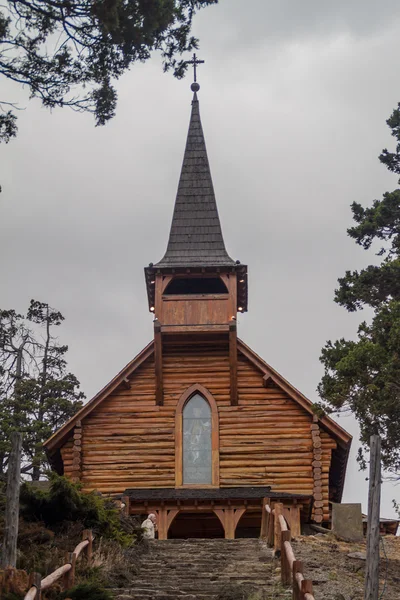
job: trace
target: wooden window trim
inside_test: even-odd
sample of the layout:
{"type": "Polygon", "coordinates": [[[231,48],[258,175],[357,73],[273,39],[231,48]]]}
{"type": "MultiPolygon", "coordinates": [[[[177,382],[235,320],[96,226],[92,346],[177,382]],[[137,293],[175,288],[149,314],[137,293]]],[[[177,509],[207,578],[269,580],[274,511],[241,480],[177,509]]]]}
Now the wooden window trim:
{"type": "Polygon", "coordinates": [[[219,421],[217,405],[213,396],[205,387],[200,384],[192,384],[181,396],[178,402],[175,415],[175,488],[219,488],[219,421]],[[183,484],[183,409],[188,400],[197,393],[201,395],[208,401],[211,411],[211,424],[212,430],[211,434],[212,450],[212,483],[207,485],[183,484]]]}

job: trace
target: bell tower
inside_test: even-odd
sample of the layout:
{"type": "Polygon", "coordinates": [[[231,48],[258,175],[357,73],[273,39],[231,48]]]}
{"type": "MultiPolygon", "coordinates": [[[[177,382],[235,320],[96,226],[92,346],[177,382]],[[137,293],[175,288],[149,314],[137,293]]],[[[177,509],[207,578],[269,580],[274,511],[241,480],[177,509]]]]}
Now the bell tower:
{"type": "Polygon", "coordinates": [[[200,117],[197,93],[200,87],[196,80],[196,65],[200,63],[194,54],[192,63],[195,68],[195,81],[191,87],[193,94],[190,122],[167,249],[163,258],[156,264],[151,263],[145,270],[149,309],[154,315],[155,352],[157,391],[157,404],[163,404],[162,365],[163,344],[170,335],[194,338],[192,336],[223,336],[229,340],[231,379],[231,404],[237,404],[237,382],[236,320],[237,312],[247,312],[247,267],[229,256],[226,250],[221,228],[200,117]]]}

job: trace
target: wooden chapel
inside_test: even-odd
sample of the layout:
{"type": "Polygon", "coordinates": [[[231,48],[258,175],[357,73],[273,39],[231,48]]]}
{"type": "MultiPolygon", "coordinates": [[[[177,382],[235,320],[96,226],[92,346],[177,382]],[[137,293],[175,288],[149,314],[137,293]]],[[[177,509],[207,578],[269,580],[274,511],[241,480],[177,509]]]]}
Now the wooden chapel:
{"type": "Polygon", "coordinates": [[[83,490],[94,490],[123,499],[127,512],[140,515],[152,512],[157,513],[160,539],[179,537],[243,537],[260,535],[261,515],[265,502],[281,502],[294,534],[299,532],[300,522],[330,522],[330,501],[341,502],[351,436],[328,417],[319,418],[313,413],[312,403],[237,337],[236,314],[247,311],[247,267],[229,256],[224,245],[199,111],[198,84],[194,82],[190,123],[167,249],[161,261],[144,268],[149,307],[154,316],[154,339],[89,402],[44,444],[53,469],[83,484],[83,490]]]}

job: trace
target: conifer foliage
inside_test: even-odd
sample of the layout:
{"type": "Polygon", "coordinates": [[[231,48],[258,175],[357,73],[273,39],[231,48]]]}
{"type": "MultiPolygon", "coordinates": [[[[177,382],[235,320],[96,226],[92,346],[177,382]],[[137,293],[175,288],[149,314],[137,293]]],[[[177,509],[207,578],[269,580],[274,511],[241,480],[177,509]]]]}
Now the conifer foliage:
{"type": "Polygon", "coordinates": [[[131,519],[125,518],[123,514],[112,499],[104,497],[96,492],[86,493],[82,492],[80,484],[73,483],[65,477],[52,473],[50,477],[50,484],[47,490],[38,489],[31,484],[25,483],[21,486],[20,505],[20,514],[26,522],[40,522],[53,531],[58,532],[66,529],[70,523],[81,523],[83,528],[91,529],[96,536],[103,536],[117,541],[124,546],[129,546],[133,541],[135,529],[134,524],[131,519]]]}
{"type": "MultiPolygon", "coordinates": [[[[150,58],[152,51],[160,51],[165,71],[172,69],[176,77],[183,77],[187,65],[178,56],[197,47],[197,39],[191,36],[192,19],[196,11],[218,0],[6,0],[0,7],[0,82],[2,76],[28,88],[32,97],[38,97],[44,105],[50,108],[68,106],[76,110],[94,113],[96,125],[103,125],[114,116],[117,100],[114,82],[136,62],[145,62],[150,58]]],[[[8,142],[17,132],[15,109],[10,98],[0,97],[0,141],[8,142]]]]}
{"type": "MultiPolygon", "coordinates": [[[[381,435],[383,464],[396,478],[400,478],[400,188],[390,192],[384,193],[382,199],[373,201],[372,206],[365,208],[356,202],[351,205],[355,225],[348,230],[348,235],[367,251],[374,245],[381,262],[377,265],[370,265],[360,271],[347,271],[344,277],[339,280],[339,287],[335,293],[335,301],[351,312],[368,307],[374,312],[371,322],[361,322],[356,341],[349,341],[342,338],[334,342],[328,341],[322,351],[321,360],[326,370],[318,388],[327,412],[350,409],[355,415],[361,428],[361,440],[365,448],[372,433],[381,435]]],[[[387,122],[397,142],[395,152],[383,151],[378,159],[392,171],[400,176],[400,103],[387,122]]],[[[362,448],[359,454],[360,463],[364,464],[362,448]]]]}
{"type": "Polygon", "coordinates": [[[64,319],[61,313],[51,308],[48,304],[32,300],[25,317],[14,310],[0,310],[0,477],[4,477],[6,473],[10,448],[10,435],[13,430],[23,432],[23,449],[24,459],[22,472],[31,476],[33,480],[38,480],[46,465],[46,460],[42,446],[43,442],[81,407],[84,395],[80,390],[80,384],[76,377],[67,370],[66,355],[68,347],[57,342],[54,330],[60,326],[64,319]]]}

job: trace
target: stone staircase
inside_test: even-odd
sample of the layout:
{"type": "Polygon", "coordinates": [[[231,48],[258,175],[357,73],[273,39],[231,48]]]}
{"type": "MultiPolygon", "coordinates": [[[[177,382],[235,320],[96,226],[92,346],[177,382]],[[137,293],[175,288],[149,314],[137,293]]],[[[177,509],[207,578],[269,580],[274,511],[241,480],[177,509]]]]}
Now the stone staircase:
{"type": "Polygon", "coordinates": [[[146,543],[140,562],[138,575],[133,579],[129,589],[113,589],[113,593],[115,600],[216,600],[223,593],[223,598],[250,598],[256,600],[274,600],[284,598],[289,599],[288,591],[281,589],[279,582],[279,561],[273,561],[272,551],[262,542],[257,539],[192,539],[180,540],[153,541],[146,543]],[[236,594],[230,593],[234,587],[236,594]]]}

